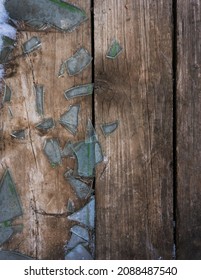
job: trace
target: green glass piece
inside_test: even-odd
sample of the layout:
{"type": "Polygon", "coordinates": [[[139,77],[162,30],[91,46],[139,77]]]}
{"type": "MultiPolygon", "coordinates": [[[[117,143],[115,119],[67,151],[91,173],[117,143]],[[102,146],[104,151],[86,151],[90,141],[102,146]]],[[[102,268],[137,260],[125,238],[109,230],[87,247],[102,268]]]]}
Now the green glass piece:
{"type": "Polygon", "coordinates": [[[107,53],[106,57],[112,59],[114,59],[121,53],[122,49],[122,48],[117,40],[114,40],[111,45],[107,53]]]}

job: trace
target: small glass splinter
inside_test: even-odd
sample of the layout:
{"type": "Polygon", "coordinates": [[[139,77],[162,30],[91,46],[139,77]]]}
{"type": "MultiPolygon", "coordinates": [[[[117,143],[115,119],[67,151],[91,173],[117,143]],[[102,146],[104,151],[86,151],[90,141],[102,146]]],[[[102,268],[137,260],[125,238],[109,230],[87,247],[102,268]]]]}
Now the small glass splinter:
{"type": "Polygon", "coordinates": [[[23,52],[26,54],[31,52],[35,50],[36,49],[37,49],[41,46],[41,42],[39,38],[35,36],[31,38],[23,44],[23,52]]]}
{"type": "Polygon", "coordinates": [[[111,45],[107,53],[106,57],[112,59],[114,59],[121,53],[122,49],[122,48],[117,40],[114,40],[111,45]]]}
{"type": "Polygon", "coordinates": [[[119,122],[117,121],[109,123],[105,124],[102,124],[101,127],[102,131],[105,136],[108,136],[109,135],[117,129],[119,122]]]}
{"type": "Polygon", "coordinates": [[[36,109],[37,113],[41,116],[43,116],[44,112],[44,86],[42,85],[35,85],[36,102],[36,109]]]}

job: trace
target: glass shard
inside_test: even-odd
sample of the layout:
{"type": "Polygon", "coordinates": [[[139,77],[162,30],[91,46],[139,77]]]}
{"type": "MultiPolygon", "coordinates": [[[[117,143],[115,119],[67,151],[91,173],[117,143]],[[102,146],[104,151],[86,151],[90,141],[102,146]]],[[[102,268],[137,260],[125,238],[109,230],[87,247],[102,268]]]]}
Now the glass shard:
{"type": "Polygon", "coordinates": [[[32,260],[32,258],[28,256],[22,254],[14,251],[7,251],[3,250],[1,251],[0,252],[0,260],[32,260]]]}
{"type": "Polygon", "coordinates": [[[92,192],[92,190],[88,185],[81,181],[77,179],[72,175],[73,173],[73,171],[72,170],[68,170],[64,175],[67,180],[73,188],[76,193],[77,196],[81,199],[86,199],[92,192]]]}
{"type": "Polygon", "coordinates": [[[49,161],[52,166],[53,167],[54,167],[59,164],[61,164],[61,149],[58,141],[59,140],[51,138],[53,139],[47,139],[44,147],[44,151],[46,155],[47,156],[49,161]]]}
{"type": "Polygon", "coordinates": [[[23,47],[23,52],[26,54],[31,52],[37,49],[41,46],[41,42],[39,38],[35,36],[34,36],[31,38],[23,44],[22,49],[23,47]]]}
{"type": "Polygon", "coordinates": [[[44,115],[44,86],[42,85],[35,85],[36,102],[36,110],[39,115],[42,116],[44,115]]]}
{"type": "Polygon", "coordinates": [[[1,245],[7,241],[12,235],[13,234],[13,230],[12,227],[1,226],[0,224],[0,245],[1,245]]]}
{"type": "Polygon", "coordinates": [[[12,101],[11,100],[12,92],[10,88],[11,87],[9,87],[5,84],[4,90],[3,103],[8,102],[12,101]]]}
{"type": "Polygon", "coordinates": [[[67,251],[71,250],[79,244],[82,244],[87,246],[87,242],[83,239],[77,235],[72,233],[71,237],[69,241],[65,247],[66,252],[67,251]]]}
{"type": "Polygon", "coordinates": [[[64,76],[66,70],[66,66],[65,62],[62,62],[60,66],[59,73],[58,72],[58,77],[60,77],[64,76]]]}
{"type": "Polygon", "coordinates": [[[46,132],[52,128],[54,127],[54,120],[51,118],[47,118],[43,120],[43,121],[36,125],[36,128],[44,132],[46,132]]]}
{"type": "Polygon", "coordinates": [[[64,31],[71,31],[78,26],[87,19],[86,13],[81,9],[73,5],[60,0],[25,0],[27,1],[21,0],[6,0],[5,6],[9,14],[12,19],[20,20],[24,21],[34,28],[42,28],[46,25],[51,26],[64,31]]]}
{"type": "Polygon", "coordinates": [[[74,154],[71,147],[72,145],[71,141],[67,141],[62,152],[62,157],[74,157],[74,154]]]}
{"type": "Polygon", "coordinates": [[[83,239],[87,241],[89,241],[90,237],[89,239],[89,234],[88,230],[78,225],[73,226],[70,230],[70,231],[83,239]]]}
{"type": "Polygon", "coordinates": [[[23,140],[24,140],[26,136],[25,135],[25,130],[21,129],[21,130],[12,131],[11,136],[16,139],[23,140]]]}
{"type": "Polygon", "coordinates": [[[114,40],[111,45],[107,53],[106,57],[112,59],[114,59],[121,53],[122,49],[122,48],[117,40],[114,40]]]}
{"type": "Polygon", "coordinates": [[[88,119],[86,130],[85,143],[93,143],[98,141],[98,138],[95,130],[90,119],[88,119]]]}
{"type": "Polygon", "coordinates": [[[72,76],[73,76],[79,73],[84,69],[91,63],[92,59],[91,55],[90,55],[86,49],[82,48],[80,48],[75,54],[66,61],[67,70],[69,75],[72,76]]]}
{"type": "Polygon", "coordinates": [[[91,255],[86,249],[85,247],[80,244],[79,244],[74,248],[65,256],[65,260],[93,260],[92,256],[91,255]]]}
{"type": "Polygon", "coordinates": [[[114,121],[116,122],[112,122],[107,124],[102,124],[101,127],[102,131],[105,136],[107,136],[116,130],[118,126],[119,122],[118,121],[114,121]]]}
{"type": "Polygon", "coordinates": [[[11,220],[17,217],[22,215],[22,210],[19,199],[17,194],[15,185],[10,173],[7,169],[3,176],[0,183],[0,223],[11,220]]]}
{"type": "Polygon", "coordinates": [[[73,201],[70,199],[69,198],[67,205],[67,212],[68,214],[72,214],[75,210],[75,206],[73,201]]]}
{"type": "Polygon", "coordinates": [[[70,106],[70,109],[63,114],[61,116],[59,121],[61,125],[63,125],[68,131],[74,135],[76,134],[78,125],[78,116],[80,108],[80,105],[74,105],[70,106]]]}
{"type": "Polygon", "coordinates": [[[95,201],[94,197],[92,197],[88,204],[86,204],[83,208],[78,211],[74,213],[69,216],[68,217],[69,220],[75,221],[80,223],[88,227],[89,228],[93,229],[94,228],[95,220],[95,201]]]}
{"type": "Polygon", "coordinates": [[[101,163],[104,159],[104,156],[103,155],[101,146],[99,142],[96,142],[95,145],[95,164],[101,163]]]}
{"type": "Polygon", "coordinates": [[[3,36],[2,39],[2,47],[0,51],[0,64],[5,64],[3,63],[9,62],[7,61],[11,58],[10,56],[14,48],[15,44],[15,40],[12,39],[6,36],[3,36]]]}
{"type": "Polygon", "coordinates": [[[73,87],[65,91],[64,95],[67,100],[78,97],[92,95],[93,91],[93,86],[95,85],[91,84],[84,84],[86,85],[82,85],[74,87],[73,87]]]}

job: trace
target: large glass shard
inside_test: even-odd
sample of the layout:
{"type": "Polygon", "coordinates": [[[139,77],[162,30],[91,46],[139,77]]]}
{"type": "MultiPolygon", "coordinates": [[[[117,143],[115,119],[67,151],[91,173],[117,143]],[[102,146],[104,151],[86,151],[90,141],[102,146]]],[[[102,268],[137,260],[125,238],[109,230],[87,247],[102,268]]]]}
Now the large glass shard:
{"type": "Polygon", "coordinates": [[[80,105],[74,105],[70,106],[69,110],[62,114],[59,121],[61,125],[63,125],[68,131],[74,135],[76,134],[78,125],[78,116],[80,108],[80,105]]]}
{"type": "Polygon", "coordinates": [[[25,134],[25,130],[21,129],[21,130],[12,131],[11,136],[16,139],[20,140],[24,140],[26,136],[25,134]]]}
{"type": "Polygon", "coordinates": [[[1,245],[5,242],[12,236],[13,232],[13,231],[12,227],[2,226],[0,224],[0,245],[1,245]]]}
{"type": "Polygon", "coordinates": [[[91,63],[92,59],[91,55],[89,53],[86,49],[82,48],[80,48],[75,54],[66,61],[67,70],[69,75],[72,76],[73,76],[79,73],[84,69],[91,63]]]}
{"type": "Polygon", "coordinates": [[[42,116],[44,115],[44,86],[42,85],[35,85],[36,102],[36,110],[39,115],[42,116]]]}
{"type": "Polygon", "coordinates": [[[75,221],[80,223],[88,227],[89,228],[93,229],[94,228],[95,220],[95,201],[94,197],[92,197],[88,204],[86,204],[83,208],[78,211],[74,213],[69,216],[68,217],[69,220],[75,221]]]}
{"type": "Polygon", "coordinates": [[[59,143],[57,139],[51,138],[53,139],[47,139],[44,147],[44,151],[46,155],[47,156],[49,161],[52,166],[53,167],[58,166],[56,165],[61,164],[61,149],[59,143]]]}
{"type": "Polygon", "coordinates": [[[114,40],[111,45],[107,53],[106,57],[112,59],[114,59],[121,53],[122,49],[122,48],[117,40],[114,40]]]}
{"type": "Polygon", "coordinates": [[[67,251],[71,250],[79,244],[82,244],[87,246],[89,244],[86,242],[87,241],[83,239],[77,235],[73,233],[72,233],[71,237],[69,241],[65,247],[66,252],[67,251]]]}
{"type": "Polygon", "coordinates": [[[102,131],[105,136],[108,136],[109,135],[117,129],[119,123],[118,121],[114,121],[116,122],[112,122],[107,124],[102,124],[101,127],[102,131]]]}
{"type": "Polygon", "coordinates": [[[68,170],[64,175],[67,180],[73,188],[76,193],[77,196],[81,199],[86,199],[92,192],[92,190],[88,185],[81,181],[77,179],[72,175],[73,173],[73,171],[72,170],[68,170]]]}
{"type": "Polygon", "coordinates": [[[92,256],[91,255],[86,249],[85,247],[80,244],[78,245],[74,248],[67,254],[66,253],[65,260],[93,260],[92,256]]]}
{"type": "Polygon", "coordinates": [[[93,89],[94,85],[92,84],[84,84],[86,85],[82,85],[74,87],[73,87],[65,91],[64,95],[67,100],[78,97],[92,95],[93,91],[93,89]]]}
{"type": "Polygon", "coordinates": [[[10,173],[9,170],[6,170],[1,180],[0,185],[0,223],[11,220],[17,217],[22,215],[22,210],[19,199],[17,194],[15,185],[10,173]]]}
{"type": "Polygon", "coordinates": [[[9,14],[12,19],[21,20],[33,27],[39,28],[43,28],[45,25],[54,27],[61,30],[66,31],[71,31],[87,19],[86,13],[81,9],[73,5],[60,0],[25,0],[27,1],[21,0],[6,0],[5,6],[9,14]]]}
{"type": "Polygon", "coordinates": [[[33,37],[29,39],[29,40],[24,43],[22,49],[23,47],[23,52],[26,53],[26,54],[31,52],[37,49],[41,46],[41,42],[39,38],[35,36],[33,36],[33,37]]]}
{"type": "Polygon", "coordinates": [[[10,87],[5,84],[4,90],[3,103],[8,102],[12,101],[11,100],[12,92],[10,88],[10,87]]]}
{"type": "Polygon", "coordinates": [[[3,250],[1,251],[0,252],[0,260],[32,260],[32,258],[28,256],[22,254],[14,251],[7,251],[3,250]]]}
{"type": "Polygon", "coordinates": [[[54,120],[51,118],[47,118],[43,120],[43,121],[36,125],[36,128],[43,132],[47,132],[49,130],[54,127],[54,120]]]}
{"type": "Polygon", "coordinates": [[[70,230],[70,231],[83,239],[87,241],[89,241],[90,237],[89,239],[89,234],[88,230],[78,225],[73,226],[70,230]]]}

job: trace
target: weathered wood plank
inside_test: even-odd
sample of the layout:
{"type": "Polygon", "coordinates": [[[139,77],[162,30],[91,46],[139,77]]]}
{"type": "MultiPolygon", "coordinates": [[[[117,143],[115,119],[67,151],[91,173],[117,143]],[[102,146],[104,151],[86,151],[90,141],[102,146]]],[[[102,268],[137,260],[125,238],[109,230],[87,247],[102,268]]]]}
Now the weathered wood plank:
{"type": "Polygon", "coordinates": [[[106,156],[105,162],[97,171],[96,185],[97,213],[96,229],[97,259],[171,259],[173,246],[173,216],[172,195],[173,191],[172,168],[172,64],[172,1],[130,0],[95,1],[95,114],[96,128],[106,156]],[[106,59],[106,53],[113,39],[117,39],[123,48],[123,52],[114,60],[106,59]],[[110,122],[119,119],[119,128],[112,134],[105,139],[99,128],[100,123],[110,122]]]}
{"type": "Polygon", "coordinates": [[[201,4],[199,0],[177,0],[177,38],[178,60],[177,83],[177,149],[178,177],[177,181],[178,185],[177,190],[177,259],[201,259],[201,227],[200,223],[201,219],[201,164],[200,141],[201,98],[200,96],[201,84],[201,54],[200,50],[201,42],[201,4]]]}
{"type": "Polygon", "coordinates": [[[64,91],[73,86],[91,82],[91,66],[75,77],[70,77],[66,74],[64,77],[58,78],[57,76],[61,62],[73,55],[77,49],[83,46],[91,53],[91,35],[90,4],[90,0],[82,1],[80,0],[75,3],[85,10],[89,16],[89,20],[83,24],[72,33],[46,32],[41,32],[21,31],[18,35],[18,44],[15,55],[19,55],[13,63],[12,69],[18,69],[5,81],[13,89],[13,95],[11,104],[5,105],[1,112],[1,124],[3,128],[3,136],[4,146],[1,145],[1,158],[0,175],[2,175],[5,168],[9,167],[13,175],[22,203],[24,213],[23,217],[16,220],[16,223],[23,223],[24,227],[23,232],[14,236],[2,247],[9,249],[16,250],[38,259],[64,259],[64,253],[63,246],[70,236],[69,229],[72,224],[66,219],[66,207],[69,196],[75,202],[76,210],[82,205],[71,188],[64,179],[63,174],[68,167],[73,167],[72,160],[63,159],[61,166],[54,168],[51,167],[43,152],[43,148],[45,139],[53,137],[59,138],[62,148],[67,140],[76,141],[82,139],[85,135],[86,119],[91,116],[91,97],[80,98],[72,101],[67,101],[64,97],[64,91]],[[45,135],[41,135],[34,126],[42,119],[36,112],[35,101],[34,84],[43,84],[45,91],[45,117],[52,117],[56,122],[56,127],[45,135]],[[81,109],[79,117],[78,134],[74,137],[63,128],[58,122],[60,115],[72,104],[77,104],[81,104],[81,109]],[[24,42],[33,36],[39,36],[41,40],[42,44],[41,48],[28,55],[22,55],[21,47],[24,42]],[[11,130],[25,128],[27,135],[26,140],[15,140],[10,137],[11,130]],[[8,113],[8,105],[12,109],[13,115],[12,120],[8,113]]]}

